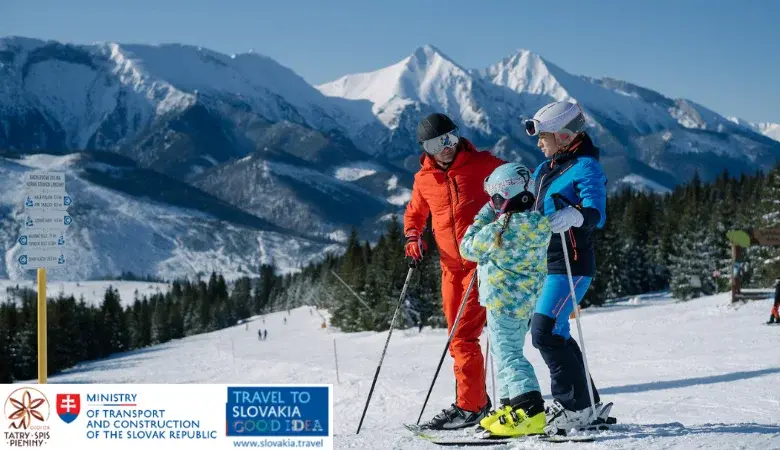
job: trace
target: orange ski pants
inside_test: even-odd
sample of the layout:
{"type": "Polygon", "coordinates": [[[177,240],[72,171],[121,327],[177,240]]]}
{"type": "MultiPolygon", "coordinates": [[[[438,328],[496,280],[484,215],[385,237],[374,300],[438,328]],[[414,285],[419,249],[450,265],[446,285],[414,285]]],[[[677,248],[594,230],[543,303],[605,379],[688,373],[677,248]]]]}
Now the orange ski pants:
{"type": "MultiPolygon", "coordinates": [[[[475,412],[484,407],[487,403],[484,360],[479,339],[486,322],[486,309],[478,303],[478,280],[475,280],[467,299],[467,303],[462,313],[449,347],[450,354],[454,360],[454,373],[456,381],[456,405],[463,409],[475,412]]],[[[448,325],[448,335],[451,330],[466,291],[476,272],[476,268],[467,272],[461,271],[455,273],[443,268],[442,273],[442,289],[443,311],[448,325]]]]}

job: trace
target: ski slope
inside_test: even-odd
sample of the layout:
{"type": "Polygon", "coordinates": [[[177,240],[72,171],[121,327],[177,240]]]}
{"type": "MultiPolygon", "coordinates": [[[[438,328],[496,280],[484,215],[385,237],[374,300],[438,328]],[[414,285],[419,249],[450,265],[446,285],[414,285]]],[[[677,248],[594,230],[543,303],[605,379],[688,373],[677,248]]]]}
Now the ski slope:
{"type": "MultiPolygon", "coordinates": [[[[764,325],[771,305],[768,299],[732,307],[727,293],[679,304],[665,295],[642,296],[602,308],[584,310],[582,323],[588,360],[604,400],[616,403],[611,413],[620,421],[613,431],[603,432],[600,441],[584,444],[554,444],[525,441],[491,448],[566,448],[589,449],[747,448],[780,449],[780,327],[764,325]]],[[[50,383],[334,383],[335,448],[376,449],[429,449],[441,448],[413,437],[400,423],[415,423],[446,339],[445,330],[396,330],[392,336],[376,388],[360,434],[354,435],[387,334],[367,332],[346,334],[322,326],[319,311],[304,307],[256,318],[245,325],[191,337],[105,360],[83,364],[61,375],[50,377],[50,383]],[[268,329],[267,341],[257,341],[257,328],[268,329]],[[338,356],[338,381],[334,359],[334,341],[338,356]]],[[[454,379],[451,370],[452,360],[448,355],[423,418],[428,418],[453,402],[454,379]]],[[[528,338],[525,349],[538,374],[544,394],[549,393],[549,372],[528,338]]]]}

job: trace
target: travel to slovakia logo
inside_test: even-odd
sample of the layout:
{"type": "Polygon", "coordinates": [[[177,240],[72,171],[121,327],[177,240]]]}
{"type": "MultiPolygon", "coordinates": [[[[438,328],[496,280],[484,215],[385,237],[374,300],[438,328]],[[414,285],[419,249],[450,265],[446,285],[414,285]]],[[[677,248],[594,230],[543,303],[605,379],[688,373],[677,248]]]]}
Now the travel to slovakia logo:
{"type": "Polygon", "coordinates": [[[292,437],[307,438],[331,436],[330,418],[332,406],[331,386],[273,386],[227,387],[226,432],[228,437],[292,437]]]}
{"type": "Polygon", "coordinates": [[[4,434],[4,441],[11,447],[38,447],[44,444],[49,438],[49,427],[46,423],[50,415],[50,404],[45,394],[35,388],[25,387],[14,390],[7,398],[4,405],[4,420],[10,421],[4,434]]]}
{"type": "Polygon", "coordinates": [[[70,424],[78,417],[81,409],[81,401],[80,394],[56,394],[56,411],[58,415],[65,423],[70,424]]]}

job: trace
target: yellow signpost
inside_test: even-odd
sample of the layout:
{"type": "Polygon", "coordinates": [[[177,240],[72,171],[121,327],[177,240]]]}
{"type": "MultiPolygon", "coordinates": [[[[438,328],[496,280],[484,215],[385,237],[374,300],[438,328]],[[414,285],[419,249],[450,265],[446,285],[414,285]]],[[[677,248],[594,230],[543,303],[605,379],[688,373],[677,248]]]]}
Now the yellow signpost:
{"type": "Polygon", "coordinates": [[[39,384],[45,384],[47,381],[47,376],[48,372],[47,367],[47,313],[46,290],[46,268],[37,268],[37,274],[38,296],[37,304],[38,350],[38,380],[39,384]]]}
{"type": "Polygon", "coordinates": [[[26,173],[24,178],[26,191],[24,206],[25,212],[21,235],[17,241],[21,248],[17,261],[24,269],[37,270],[37,314],[38,378],[39,385],[47,383],[48,372],[47,337],[47,300],[46,291],[47,277],[46,268],[64,267],[65,261],[64,251],[65,243],[64,232],[72,225],[73,220],[66,210],[72,205],[72,199],[65,191],[65,178],[63,172],[48,172],[32,171],[26,173]]]}

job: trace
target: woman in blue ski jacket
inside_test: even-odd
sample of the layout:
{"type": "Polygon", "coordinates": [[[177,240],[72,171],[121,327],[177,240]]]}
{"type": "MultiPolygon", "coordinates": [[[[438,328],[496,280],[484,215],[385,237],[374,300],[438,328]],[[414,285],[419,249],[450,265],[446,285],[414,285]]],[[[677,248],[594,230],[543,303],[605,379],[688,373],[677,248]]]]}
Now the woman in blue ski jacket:
{"type": "Polygon", "coordinates": [[[600,402],[599,395],[594,385],[595,418],[592,414],[582,353],[577,343],[570,335],[569,317],[575,306],[581,301],[593,279],[596,265],[593,243],[593,231],[604,226],[606,219],[606,178],[598,161],[599,151],[585,132],[585,118],[579,105],[567,102],[555,102],[542,107],[532,119],[525,122],[526,130],[530,136],[538,136],[539,145],[547,159],[533,172],[536,190],[534,208],[549,218],[553,234],[547,253],[548,272],[531,323],[532,344],[539,350],[551,373],[551,389],[554,401],[547,409],[547,426],[544,430],[551,434],[583,426],[609,412],[600,402]],[[572,300],[563,248],[568,251],[576,299],[572,300]],[[565,248],[560,234],[565,234],[565,248]]]}

